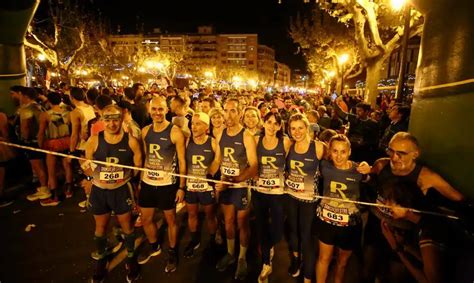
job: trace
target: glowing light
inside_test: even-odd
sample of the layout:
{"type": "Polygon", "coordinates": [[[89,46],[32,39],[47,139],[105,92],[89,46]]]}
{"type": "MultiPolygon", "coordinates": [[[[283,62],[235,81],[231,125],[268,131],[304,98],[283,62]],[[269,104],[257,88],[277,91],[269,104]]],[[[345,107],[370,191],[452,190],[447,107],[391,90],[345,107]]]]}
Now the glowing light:
{"type": "Polygon", "coordinates": [[[88,71],[84,70],[82,70],[80,74],[84,76],[87,76],[88,75],[88,71]]]}
{"type": "Polygon", "coordinates": [[[138,72],[145,73],[146,71],[147,70],[143,67],[139,67],[138,70],[138,72]]]}
{"type": "Polygon", "coordinates": [[[212,78],[214,75],[212,71],[205,71],[204,74],[205,77],[208,78],[212,78]]]}
{"type": "Polygon", "coordinates": [[[37,59],[40,61],[45,61],[46,60],[46,56],[43,54],[38,54],[37,59]]]}
{"type": "Polygon", "coordinates": [[[344,64],[348,61],[349,57],[349,55],[344,53],[345,54],[343,54],[338,57],[338,61],[340,65],[344,64]]]}
{"type": "Polygon", "coordinates": [[[124,80],[128,80],[130,78],[127,76],[122,76],[123,81],[124,80]]]}
{"type": "Polygon", "coordinates": [[[257,81],[253,79],[249,79],[248,82],[249,85],[254,88],[257,87],[258,83],[257,81]]]}
{"type": "Polygon", "coordinates": [[[391,5],[394,10],[397,11],[401,10],[402,8],[405,4],[406,0],[391,0],[391,5]]]}

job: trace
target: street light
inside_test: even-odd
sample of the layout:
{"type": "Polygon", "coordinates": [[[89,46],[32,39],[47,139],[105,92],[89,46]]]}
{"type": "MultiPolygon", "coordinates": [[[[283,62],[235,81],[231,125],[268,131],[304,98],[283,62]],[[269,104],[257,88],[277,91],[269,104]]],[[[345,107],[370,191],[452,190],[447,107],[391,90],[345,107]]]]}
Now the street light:
{"type": "Polygon", "coordinates": [[[349,55],[345,53],[338,56],[338,62],[340,66],[341,74],[341,80],[339,92],[339,95],[342,95],[343,88],[344,82],[344,70],[345,64],[349,59],[349,55]]]}
{"type": "Polygon", "coordinates": [[[42,62],[46,60],[46,56],[44,54],[40,53],[39,55],[38,53],[37,59],[42,62]]]}
{"type": "Polygon", "coordinates": [[[403,30],[401,50],[400,59],[400,66],[396,91],[395,96],[397,102],[403,102],[404,98],[404,87],[406,67],[407,55],[407,51],[410,29],[410,17],[411,9],[410,5],[405,5],[406,0],[392,0],[392,6],[394,10],[399,11],[403,6],[403,12],[404,26],[403,30]]]}
{"type": "Polygon", "coordinates": [[[391,4],[393,9],[396,11],[400,11],[403,7],[406,1],[407,0],[391,0],[391,4]]]}

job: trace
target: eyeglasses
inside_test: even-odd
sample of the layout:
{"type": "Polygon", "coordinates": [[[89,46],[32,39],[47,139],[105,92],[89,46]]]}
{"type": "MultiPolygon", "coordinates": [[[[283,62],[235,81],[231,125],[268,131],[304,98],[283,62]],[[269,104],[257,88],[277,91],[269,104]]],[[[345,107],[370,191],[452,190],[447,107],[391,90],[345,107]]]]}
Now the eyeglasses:
{"type": "Polygon", "coordinates": [[[397,151],[389,147],[386,148],[386,152],[391,158],[394,155],[398,156],[400,158],[406,157],[409,154],[413,152],[397,151]]]}

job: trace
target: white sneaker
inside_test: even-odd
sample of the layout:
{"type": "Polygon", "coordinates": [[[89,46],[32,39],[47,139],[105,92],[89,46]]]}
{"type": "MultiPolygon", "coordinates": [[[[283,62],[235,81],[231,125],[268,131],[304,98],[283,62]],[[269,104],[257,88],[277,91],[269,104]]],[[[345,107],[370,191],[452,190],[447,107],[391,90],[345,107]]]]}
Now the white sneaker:
{"type": "Polygon", "coordinates": [[[269,276],[272,272],[272,266],[270,265],[264,264],[261,272],[258,278],[258,282],[265,282],[267,281],[269,276]]]}
{"type": "Polygon", "coordinates": [[[33,201],[47,199],[51,197],[51,193],[49,189],[46,187],[39,187],[38,189],[37,187],[37,192],[29,195],[28,194],[27,198],[29,201],[33,201]]]}

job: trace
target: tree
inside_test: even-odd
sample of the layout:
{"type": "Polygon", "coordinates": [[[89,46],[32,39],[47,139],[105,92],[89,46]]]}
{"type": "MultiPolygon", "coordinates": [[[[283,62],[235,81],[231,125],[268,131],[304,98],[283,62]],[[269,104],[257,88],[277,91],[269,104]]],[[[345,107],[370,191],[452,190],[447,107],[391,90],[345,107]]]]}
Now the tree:
{"type": "Polygon", "coordinates": [[[81,50],[85,47],[86,35],[85,33],[87,20],[85,14],[80,10],[78,5],[66,0],[60,1],[48,0],[48,18],[45,20],[38,20],[29,27],[24,43],[28,47],[42,54],[47,61],[51,64],[53,68],[67,78],[69,77],[70,69],[72,64],[81,50]]]}
{"type": "Polygon", "coordinates": [[[187,74],[188,69],[186,64],[184,64],[191,54],[191,47],[185,44],[178,48],[166,50],[166,51],[159,50],[154,52],[153,54],[147,53],[146,49],[142,54],[138,53],[135,57],[135,61],[139,71],[151,74],[155,77],[161,76],[165,78],[169,85],[173,85],[176,77],[180,73],[187,74]]]}
{"type": "MultiPolygon", "coordinates": [[[[354,36],[357,43],[361,58],[366,68],[366,92],[365,99],[374,107],[378,91],[377,89],[383,65],[390,56],[393,50],[399,47],[403,30],[403,23],[402,14],[394,12],[390,5],[390,0],[323,0],[319,2],[319,6],[342,23],[352,23],[354,30],[354,36]]],[[[421,14],[415,10],[411,8],[410,21],[410,37],[420,34],[422,30],[422,23],[421,14]]]]}
{"type": "Polygon", "coordinates": [[[345,25],[339,22],[316,6],[308,17],[303,17],[299,13],[294,21],[291,21],[289,33],[295,43],[299,44],[299,52],[302,52],[315,81],[319,84],[321,80],[331,81],[334,76],[336,79],[336,89],[342,89],[341,86],[342,79],[351,78],[359,75],[362,71],[358,49],[351,30],[345,25]],[[342,54],[347,54],[350,59],[345,64],[340,64],[339,59],[342,54]]]}

